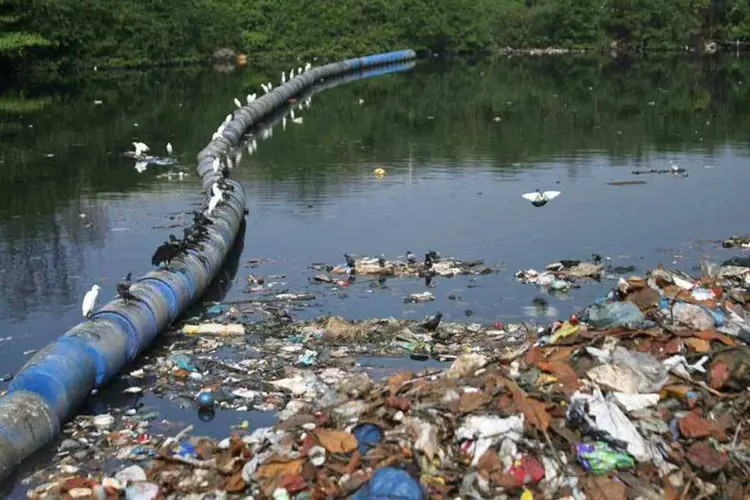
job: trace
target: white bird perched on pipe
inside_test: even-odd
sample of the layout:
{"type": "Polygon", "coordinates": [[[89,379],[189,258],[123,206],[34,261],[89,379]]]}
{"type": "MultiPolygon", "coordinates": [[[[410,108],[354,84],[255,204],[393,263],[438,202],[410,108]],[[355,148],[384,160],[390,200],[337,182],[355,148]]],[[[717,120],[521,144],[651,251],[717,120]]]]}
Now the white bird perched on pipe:
{"type": "Polygon", "coordinates": [[[218,173],[220,169],[220,162],[219,158],[214,158],[213,162],[212,163],[212,168],[214,173],[218,173]]]}
{"type": "Polygon", "coordinates": [[[241,108],[242,106],[242,105],[241,101],[237,98],[235,96],[234,101],[234,103],[237,108],[241,108]]]}
{"type": "Polygon", "coordinates": [[[223,137],[219,132],[215,132],[212,136],[212,141],[217,139],[223,137]]]}
{"type": "Polygon", "coordinates": [[[282,130],[285,130],[286,128],[286,123],[287,121],[286,116],[283,116],[282,119],[282,130]]]}
{"type": "Polygon", "coordinates": [[[269,91],[270,92],[273,88],[273,86],[271,82],[268,82],[267,84],[269,91]]]}
{"type": "Polygon", "coordinates": [[[221,200],[221,197],[216,197],[214,196],[210,199],[207,211],[207,215],[211,215],[214,210],[218,204],[221,200]]]}
{"type": "Polygon", "coordinates": [[[223,124],[219,126],[217,130],[217,133],[221,135],[223,132],[225,128],[225,125],[223,124]]]}
{"type": "Polygon", "coordinates": [[[223,123],[225,125],[231,121],[232,119],[232,114],[228,114],[225,118],[225,119],[223,123]]]}
{"type": "Polygon", "coordinates": [[[266,84],[262,83],[261,82],[261,87],[264,92],[265,93],[267,94],[270,90],[266,84]]]}
{"type": "Polygon", "coordinates": [[[137,157],[141,157],[145,152],[149,151],[149,148],[145,143],[141,142],[134,142],[132,143],[135,149],[135,156],[137,157]]]}
{"type": "Polygon", "coordinates": [[[212,193],[212,197],[217,197],[222,198],[223,194],[217,182],[214,182],[211,187],[212,193]]]}
{"type": "Polygon", "coordinates": [[[286,81],[286,74],[283,70],[282,72],[281,79],[281,84],[284,84],[286,81]]]}
{"type": "Polygon", "coordinates": [[[90,318],[96,303],[100,288],[98,284],[94,284],[90,290],[85,294],[82,304],[82,315],[87,318],[90,318]]]}
{"type": "Polygon", "coordinates": [[[292,68],[289,73],[289,80],[292,80],[294,77],[294,70],[295,72],[294,68],[292,68]]]}
{"type": "Polygon", "coordinates": [[[297,68],[297,74],[300,75],[303,73],[303,69],[301,66],[297,68]]]}
{"type": "Polygon", "coordinates": [[[307,62],[304,68],[305,73],[306,72],[310,70],[311,68],[311,63],[309,62],[307,62]]]}
{"type": "Polygon", "coordinates": [[[536,207],[540,207],[545,205],[549,201],[559,196],[561,193],[557,191],[546,191],[542,192],[539,190],[533,193],[527,193],[522,195],[523,198],[530,201],[536,207]]]}
{"type": "Polygon", "coordinates": [[[255,93],[251,94],[248,94],[246,98],[248,104],[249,104],[255,101],[257,97],[257,94],[255,93]]]}
{"type": "Polygon", "coordinates": [[[168,154],[169,155],[171,156],[173,152],[173,148],[171,144],[171,142],[168,142],[166,146],[166,150],[168,154]]]}

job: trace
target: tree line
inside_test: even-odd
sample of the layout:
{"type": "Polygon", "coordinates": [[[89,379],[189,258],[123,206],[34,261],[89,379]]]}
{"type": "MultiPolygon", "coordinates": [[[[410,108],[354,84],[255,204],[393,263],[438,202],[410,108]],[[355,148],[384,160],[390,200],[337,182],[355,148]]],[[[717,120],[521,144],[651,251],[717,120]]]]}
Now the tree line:
{"type": "Polygon", "coordinates": [[[750,2],[743,0],[440,0],[333,0],[322,2],[311,0],[159,0],[144,2],[139,0],[0,0],[0,62],[23,67],[38,60],[64,67],[86,64],[122,66],[205,60],[218,48],[226,47],[248,54],[250,59],[277,58],[342,57],[410,47],[422,52],[457,54],[491,53],[503,48],[553,47],[595,50],[648,51],[696,48],[709,41],[723,42],[750,38],[750,2]]]}

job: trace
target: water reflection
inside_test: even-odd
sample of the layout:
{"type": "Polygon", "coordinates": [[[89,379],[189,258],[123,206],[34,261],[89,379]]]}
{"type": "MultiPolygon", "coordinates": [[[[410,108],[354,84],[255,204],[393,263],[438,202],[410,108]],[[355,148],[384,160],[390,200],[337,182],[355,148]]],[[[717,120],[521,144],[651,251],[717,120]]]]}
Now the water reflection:
{"type": "MultiPolygon", "coordinates": [[[[569,57],[507,60],[476,64],[464,61],[419,63],[413,71],[345,85],[315,95],[311,107],[296,108],[303,124],[276,128],[272,136],[257,143],[231,174],[245,185],[251,212],[242,256],[224,279],[225,287],[210,298],[242,296],[240,264],[247,257],[270,257],[278,259],[261,272],[287,274],[290,289],[306,282],[306,266],[312,261],[332,261],[345,251],[393,255],[430,247],[464,258],[480,258],[517,269],[598,252],[631,258],[622,265],[658,263],[663,257],[650,251],[656,246],[678,247],[691,238],[718,238],[743,229],[743,221],[726,215],[746,209],[747,160],[750,61],[673,59],[624,61],[569,57]],[[607,181],[627,179],[634,168],[665,168],[673,158],[689,171],[690,178],[644,177],[644,186],[606,186],[607,181]],[[539,188],[562,190],[563,196],[539,211],[525,205],[518,194],[539,188]],[[389,174],[378,180],[371,171],[383,166],[389,174]]],[[[233,98],[257,91],[259,82],[278,77],[273,68],[221,74],[196,69],[122,74],[99,73],[86,80],[31,82],[0,94],[0,330],[18,339],[14,352],[38,348],[80,320],[78,302],[92,282],[101,282],[107,301],[119,276],[145,273],[153,247],[187,219],[184,214],[200,200],[195,174],[180,182],[162,177],[170,167],[151,166],[140,174],[122,153],[141,140],[159,155],[170,141],[176,151],[177,168],[192,172],[195,156],[231,109],[233,98]]],[[[537,291],[516,287],[503,273],[494,281],[434,280],[437,307],[444,308],[442,291],[458,287],[464,296],[455,317],[470,307],[477,321],[503,314],[534,314],[546,318],[566,313],[573,305],[551,297],[527,310],[537,291]]],[[[387,287],[324,303],[318,311],[360,316],[404,313],[400,294],[424,290],[425,283],[388,280],[387,287]]],[[[5,348],[0,358],[13,371],[24,360],[5,348]]],[[[579,301],[588,292],[570,294],[579,301]]]]}

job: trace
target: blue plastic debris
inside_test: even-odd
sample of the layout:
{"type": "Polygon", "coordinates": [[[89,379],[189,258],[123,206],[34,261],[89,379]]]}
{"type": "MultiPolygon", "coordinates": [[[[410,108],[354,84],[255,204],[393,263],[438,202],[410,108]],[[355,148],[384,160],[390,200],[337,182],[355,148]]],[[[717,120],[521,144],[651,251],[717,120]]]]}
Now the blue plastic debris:
{"type": "Polygon", "coordinates": [[[182,354],[174,354],[169,357],[169,360],[173,363],[179,368],[183,369],[187,371],[192,372],[196,371],[195,365],[193,367],[192,361],[189,356],[182,354]]]}
{"type": "Polygon", "coordinates": [[[197,397],[197,401],[199,408],[203,408],[207,409],[215,407],[215,399],[213,393],[209,391],[205,391],[200,393],[197,397]]]}
{"type": "Polygon", "coordinates": [[[352,431],[357,440],[359,452],[361,455],[365,455],[370,449],[376,447],[383,438],[383,434],[382,430],[378,425],[370,423],[363,423],[356,426],[352,431]]]}
{"type": "Polygon", "coordinates": [[[422,490],[418,482],[402,469],[390,468],[383,468],[377,470],[373,475],[370,481],[362,486],[351,498],[353,500],[384,500],[388,499],[415,500],[422,500],[426,498],[425,494],[422,490]]]}
{"type": "Polygon", "coordinates": [[[626,301],[624,302],[611,302],[599,304],[594,304],[586,308],[581,315],[581,319],[595,328],[605,329],[621,326],[628,326],[633,327],[646,326],[647,322],[646,318],[637,306],[631,302],[626,301]]]}
{"type": "Polygon", "coordinates": [[[173,454],[183,457],[196,457],[197,455],[195,448],[190,444],[186,442],[180,442],[177,451],[173,454]]]}
{"type": "Polygon", "coordinates": [[[217,316],[223,313],[228,309],[227,305],[217,304],[208,308],[204,313],[204,317],[208,318],[217,316]]]}

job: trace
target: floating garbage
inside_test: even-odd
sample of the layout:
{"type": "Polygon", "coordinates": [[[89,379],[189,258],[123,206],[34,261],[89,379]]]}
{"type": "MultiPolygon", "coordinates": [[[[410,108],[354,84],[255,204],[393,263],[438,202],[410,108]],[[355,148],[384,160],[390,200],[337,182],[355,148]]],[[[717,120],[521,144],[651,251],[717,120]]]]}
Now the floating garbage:
{"type": "MultiPolygon", "coordinates": [[[[423,310],[426,319],[375,318],[357,321],[334,315],[295,321],[275,298],[296,293],[275,289],[266,303],[210,304],[210,311],[176,325],[168,343],[146,354],[122,379],[133,387],[129,392],[167,398],[209,420],[223,412],[236,412],[237,422],[220,440],[200,436],[188,425],[167,421],[148,407],[112,408],[98,415],[79,415],[64,427],[55,458],[23,477],[30,498],[178,498],[585,498],[750,498],[750,436],[747,429],[750,341],[747,269],[733,261],[727,265],[702,263],[699,277],[660,267],[642,275],[615,278],[608,294],[587,307],[546,324],[471,323],[423,310]],[[408,355],[431,360],[431,365],[395,373],[365,360],[408,355]],[[256,429],[243,413],[253,411],[274,412],[275,425],[256,429]],[[237,334],[215,334],[231,326],[237,334]],[[248,319],[260,310],[262,318],[248,319]]],[[[536,274],[573,284],[595,279],[603,264],[563,260],[536,274]]]]}

